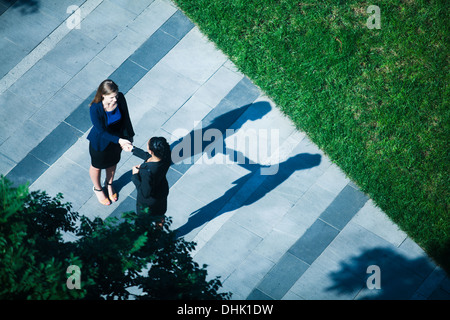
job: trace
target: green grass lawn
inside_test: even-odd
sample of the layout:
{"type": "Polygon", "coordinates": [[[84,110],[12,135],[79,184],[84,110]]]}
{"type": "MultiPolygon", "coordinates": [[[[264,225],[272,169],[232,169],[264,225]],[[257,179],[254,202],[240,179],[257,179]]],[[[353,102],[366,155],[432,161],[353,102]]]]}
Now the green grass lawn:
{"type": "Polygon", "coordinates": [[[180,7],[218,47],[294,121],[298,128],[302,130],[374,200],[390,217],[448,271],[450,266],[449,167],[449,51],[450,35],[448,15],[450,4],[447,0],[435,1],[399,0],[372,1],[336,0],[315,1],[273,0],[174,0],[180,7]],[[379,5],[381,12],[381,29],[368,29],[366,23],[371,13],[365,12],[370,5],[379,5]]]}

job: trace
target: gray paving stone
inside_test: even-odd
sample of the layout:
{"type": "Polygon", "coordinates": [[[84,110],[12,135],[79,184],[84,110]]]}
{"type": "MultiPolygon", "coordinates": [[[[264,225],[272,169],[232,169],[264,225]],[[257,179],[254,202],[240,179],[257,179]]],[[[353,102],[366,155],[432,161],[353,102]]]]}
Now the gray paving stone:
{"type": "Polygon", "coordinates": [[[17,163],[5,155],[0,152],[0,175],[2,175],[6,176],[6,175],[17,163]]]}
{"type": "Polygon", "coordinates": [[[108,43],[96,57],[106,62],[110,65],[116,70],[136,49],[138,49],[141,45],[147,38],[142,35],[134,30],[128,26],[118,34],[112,41],[108,43]]]}
{"type": "Polygon", "coordinates": [[[31,104],[40,107],[58,92],[63,84],[67,83],[70,79],[70,75],[57,67],[55,65],[44,60],[40,60],[27,72],[11,86],[9,90],[23,98],[31,104]],[[51,76],[46,76],[47,74],[51,74],[51,76]]]}
{"type": "Polygon", "coordinates": [[[106,79],[114,72],[115,68],[110,65],[106,62],[96,57],[94,57],[82,70],[73,77],[71,79],[68,83],[64,85],[64,88],[74,94],[83,99],[89,96],[92,92],[96,90],[101,82],[106,79]]]}
{"type": "MultiPolygon", "coordinates": [[[[223,65],[227,58],[223,53],[217,50],[197,28],[192,28],[165,57],[165,62],[178,72],[187,77],[200,84],[202,84],[206,81],[223,65]]],[[[164,31],[164,26],[162,28],[164,31]]]]}
{"type": "MultiPolygon", "coordinates": [[[[43,57],[45,61],[56,66],[72,77],[76,75],[80,71],[100,52],[104,45],[92,39],[81,31],[83,29],[74,29],[67,34],[54,48],[43,57]]],[[[68,80],[60,83],[64,84],[68,82],[68,80]]]]}
{"type": "MultiPolygon", "coordinates": [[[[247,107],[235,108],[228,102],[227,95],[212,111],[208,106],[199,102],[191,107],[191,103],[196,103],[196,100],[190,100],[186,103],[164,124],[163,128],[179,137],[181,134],[177,134],[178,130],[184,128],[176,128],[177,124],[185,123],[189,116],[184,114],[191,112],[192,108],[201,110],[201,113],[195,113],[198,117],[200,114],[200,122],[190,133],[186,130],[181,130],[188,133],[172,143],[173,154],[177,155],[180,161],[173,159],[178,171],[185,173],[196,160],[200,151],[204,151],[207,146],[212,143],[204,141],[204,133],[211,129],[216,129],[220,131],[223,137],[225,137],[226,129],[240,117],[247,107]],[[184,146],[187,140],[187,156],[176,151],[186,149],[184,146]],[[201,146],[199,146],[196,137],[200,137],[201,142],[201,146]],[[201,119],[202,115],[205,118],[201,119]]],[[[195,122],[185,124],[186,128],[194,127],[197,121],[191,118],[195,122]]],[[[225,152],[224,146],[222,151],[225,152]]]]}
{"type": "Polygon", "coordinates": [[[158,29],[148,40],[144,43],[128,58],[132,61],[148,70],[154,67],[178,42],[178,40],[158,29]]]}
{"type": "Polygon", "coordinates": [[[200,100],[194,95],[173,115],[163,124],[162,128],[173,135],[177,138],[182,138],[188,135],[194,129],[211,110],[211,107],[204,103],[200,100]]]}
{"type": "Polygon", "coordinates": [[[177,10],[170,19],[169,19],[161,26],[161,30],[169,34],[178,40],[180,40],[195,26],[181,11],[177,10]]]}
{"type": "Polygon", "coordinates": [[[47,128],[50,128],[52,131],[61,122],[73,112],[84,100],[77,95],[69,91],[64,88],[62,88],[49,100],[37,111],[31,116],[30,120],[34,121],[47,128]],[[48,116],[51,114],[53,116],[48,116]]]}
{"type": "Polygon", "coordinates": [[[2,106],[0,109],[0,118],[2,122],[0,129],[0,137],[5,140],[13,133],[22,126],[25,120],[32,116],[32,115],[36,110],[36,106],[30,103],[20,94],[15,94],[8,90],[0,95],[0,105],[2,106]]]}
{"type": "Polygon", "coordinates": [[[103,48],[132,21],[136,18],[136,14],[124,9],[118,5],[110,1],[102,1],[81,23],[79,31],[80,31],[87,36],[92,39],[103,48]],[[107,17],[114,17],[113,19],[105,18],[107,17]]]}
{"type": "Polygon", "coordinates": [[[339,167],[334,164],[330,164],[327,169],[325,168],[327,160],[324,156],[322,164],[324,169],[323,174],[316,179],[316,183],[323,188],[335,193],[339,193],[350,181],[345,175],[339,167]]]}
{"type": "Polygon", "coordinates": [[[119,90],[125,94],[147,73],[147,70],[133,62],[132,60],[128,59],[118,67],[108,78],[113,79],[117,84],[120,84],[119,90]]]}
{"type": "MultiPolygon", "coordinates": [[[[50,15],[56,19],[61,23],[72,14],[67,12],[67,8],[73,5],[80,6],[87,0],[48,0],[46,1],[41,1],[37,2],[41,11],[47,15],[50,15]]],[[[32,2],[31,0],[27,2],[32,2]]]]}
{"type": "Polygon", "coordinates": [[[82,133],[86,132],[91,128],[92,124],[90,117],[89,109],[89,105],[93,99],[95,95],[95,91],[93,91],[90,96],[81,103],[79,105],[64,121],[65,122],[82,133]]]}
{"type": "Polygon", "coordinates": [[[234,300],[245,300],[248,296],[274,265],[273,262],[261,255],[253,251],[226,280],[222,282],[222,291],[227,292],[232,292],[234,300]]]}
{"type": "Polygon", "coordinates": [[[169,168],[168,172],[166,176],[169,184],[169,188],[176,184],[177,181],[182,177],[182,173],[181,173],[176,170],[172,168],[169,168]]]}
{"type": "Polygon", "coordinates": [[[201,265],[205,264],[208,265],[208,278],[213,278],[216,276],[221,276],[223,280],[227,278],[253,250],[262,239],[246,229],[239,226],[232,222],[228,221],[222,227],[201,250],[196,253],[194,257],[195,261],[201,265]]]}
{"type": "Polygon", "coordinates": [[[6,38],[7,37],[0,36],[0,50],[2,53],[0,56],[0,79],[5,75],[18,63],[27,55],[28,51],[6,38]]]}
{"type": "Polygon", "coordinates": [[[112,2],[122,7],[123,8],[136,14],[140,13],[151,4],[155,1],[153,0],[143,0],[139,1],[121,0],[109,0],[112,2]]]}
{"type": "Polygon", "coordinates": [[[372,200],[369,199],[363,207],[357,213],[352,220],[352,222],[356,223],[363,227],[367,230],[392,243],[394,246],[399,247],[405,240],[407,236],[404,232],[400,230],[398,226],[393,223],[384,212],[375,205],[372,200]]]}
{"type": "Polygon", "coordinates": [[[309,265],[288,252],[280,259],[280,260],[267,274],[257,287],[262,292],[276,300],[280,300],[307,269],[308,269],[309,265]]]}
{"type": "Polygon", "coordinates": [[[0,152],[3,152],[16,162],[20,161],[35,147],[51,132],[52,128],[43,127],[38,123],[34,121],[30,120],[25,120],[22,124],[6,141],[1,144],[0,148],[0,152]]]}
{"type": "Polygon", "coordinates": [[[87,170],[90,166],[91,160],[89,153],[89,142],[86,138],[88,133],[87,131],[83,136],[78,139],[63,155],[66,159],[71,161],[77,164],[81,167],[87,170]]]}
{"type": "Polygon", "coordinates": [[[5,177],[12,182],[14,186],[16,186],[28,183],[32,183],[44,173],[49,167],[49,166],[29,153],[25,158],[16,165],[5,177]]]}
{"type": "Polygon", "coordinates": [[[255,253],[257,253],[274,263],[276,263],[298,239],[302,233],[297,230],[294,233],[293,230],[298,228],[292,221],[288,221],[284,216],[278,223],[274,225],[271,231],[266,235],[258,246],[255,250],[255,253]]]}
{"type": "Polygon", "coordinates": [[[260,93],[259,89],[246,77],[244,77],[227,95],[226,99],[233,104],[240,107],[252,103],[259,97],[260,93]]]}
{"type": "MultiPolygon", "coordinates": [[[[206,204],[201,201],[190,196],[192,195],[187,194],[178,188],[176,184],[170,188],[168,199],[168,208],[167,215],[172,217],[173,220],[172,229],[176,230],[180,227],[186,224],[191,214],[206,204]],[[182,205],[175,205],[181,201],[182,201],[182,205]]],[[[185,239],[191,240],[192,238],[189,234],[189,236],[184,235],[185,239]]]]}
{"type": "Polygon", "coordinates": [[[152,4],[145,9],[135,20],[128,25],[129,28],[138,33],[146,39],[150,36],[178,10],[173,3],[169,1],[163,0],[155,0],[152,4]]]}
{"type": "MultiPolygon", "coordinates": [[[[310,268],[315,269],[322,268],[326,263],[327,278],[331,279],[323,289],[326,295],[332,294],[346,298],[348,294],[358,293],[352,298],[359,299],[410,299],[433,269],[425,256],[412,258],[405,254],[387,241],[368,231],[352,221],[346,226],[310,268]],[[381,277],[381,290],[371,290],[367,288],[366,281],[370,275],[366,269],[372,265],[379,266],[381,277]],[[419,270],[425,271],[427,268],[428,272],[420,272],[419,270]]],[[[298,281],[309,287],[312,281],[302,278],[307,277],[307,273],[298,281]]],[[[320,277],[326,277],[322,272],[320,277]]]]}
{"type": "MultiPolygon", "coordinates": [[[[436,289],[437,288],[441,287],[441,285],[444,281],[448,280],[445,273],[441,268],[437,267],[432,272],[425,280],[420,286],[416,292],[415,295],[420,295],[425,298],[427,298],[431,296],[436,289]]],[[[450,298],[450,292],[446,293],[449,295],[446,299],[450,298]]]]}
{"type": "Polygon", "coordinates": [[[333,193],[329,191],[314,183],[300,198],[290,211],[285,215],[293,221],[298,225],[305,227],[309,227],[321,214],[335,198],[338,193],[333,193]]]}
{"type": "Polygon", "coordinates": [[[230,220],[242,226],[263,238],[268,235],[275,225],[277,225],[284,215],[293,206],[286,198],[279,194],[275,193],[269,193],[259,194],[257,189],[244,203],[242,206],[230,220]]]}
{"type": "Polygon", "coordinates": [[[258,289],[254,289],[251,293],[247,298],[246,300],[259,300],[264,301],[275,300],[266,294],[262,292],[258,289]]]}
{"type": "Polygon", "coordinates": [[[45,163],[51,165],[66,152],[68,148],[74,144],[81,136],[81,133],[70,126],[63,122],[54,130],[37,146],[29,153],[31,154],[45,163]]]}
{"type": "Polygon", "coordinates": [[[355,189],[351,186],[347,185],[339,194],[336,198],[322,214],[321,213],[320,219],[340,230],[344,227],[363,206],[367,202],[368,198],[365,194],[360,191],[355,189]]]}
{"type": "Polygon", "coordinates": [[[230,189],[237,179],[241,178],[241,176],[230,168],[224,165],[194,164],[189,170],[189,174],[182,177],[181,183],[176,185],[179,189],[197,199],[210,205],[199,210],[197,214],[201,215],[206,214],[212,210],[216,212],[230,199],[233,193],[230,189]],[[221,184],[210,184],[214,181],[221,181],[221,184]]]}
{"type": "Polygon", "coordinates": [[[140,148],[145,151],[147,150],[147,144],[149,139],[153,136],[165,136],[170,144],[170,139],[165,132],[161,132],[160,127],[161,129],[162,124],[167,120],[168,116],[167,114],[155,108],[146,110],[142,113],[139,109],[143,106],[145,109],[145,102],[143,105],[139,105],[139,101],[134,99],[133,95],[128,94],[126,97],[130,112],[130,116],[132,121],[134,130],[136,134],[134,138],[133,145],[140,148]]]}
{"type": "Polygon", "coordinates": [[[37,9],[33,12],[26,12],[20,9],[30,9],[23,2],[24,6],[18,6],[14,5],[8,10],[2,14],[0,21],[0,34],[7,35],[7,38],[24,49],[29,52],[35,47],[60,24],[60,19],[48,14],[42,12],[46,10],[41,10],[37,7],[32,9],[37,9]]]}
{"type": "Polygon", "coordinates": [[[308,190],[322,172],[319,170],[309,170],[320,165],[322,156],[318,154],[301,153],[299,154],[293,155],[286,160],[280,163],[278,167],[278,171],[273,175],[268,175],[264,182],[263,187],[268,190],[276,190],[283,193],[286,196],[290,195],[290,200],[291,198],[294,205],[302,194],[308,190]]]}
{"type": "Polygon", "coordinates": [[[167,119],[183,105],[198,89],[200,85],[185,77],[176,72],[173,68],[162,60],[149,71],[129,92],[135,96],[142,100],[148,110],[155,108],[167,114],[167,119]]]}
{"type": "Polygon", "coordinates": [[[339,271],[339,267],[332,256],[327,253],[326,251],[314,261],[314,262],[295,283],[286,294],[285,297],[290,294],[294,294],[306,300],[353,300],[357,295],[364,285],[365,286],[367,274],[361,275],[364,277],[358,277],[350,272],[346,273],[342,272],[347,282],[352,284],[352,286],[343,286],[343,283],[335,281],[334,273],[342,274],[339,271]]]}
{"type": "Polygon", "coordinates": [[[51,166],[37,179],[33,183],[30,187],[31,190],[45,190],[50,196],[54,196],[61,191],[64,197],[64,202],[69,202],[73,204],[73,208],[76,212],[80,205],[86,202],[89,197],[93,196],[92,183],[89,178],[88,168],[82,168],[77,164],[63,157],[61,157],[51,166]]]}
{"type": "Polygon", "coordinates": [[[337,235],[339,231],[322,221],[323,220],[317,219],[312,225],[305,233],[288,251],[290,253],[307,263],[312,264],[317,257],[321,254],[337,235]]]}
{"type": "Polygon", "coordinates": [[[220,102],[234,87],[243,77],[243,75],[237,72],[231,70],[224,66],[221,66],[195,93],[195,97],[211,107],[217,106],[220,102]]]}
{"type": "Polygon", "coordinates": [[[431,258],[424,252],[422,248],[409,237],[407,237],[402,243],[399,247],[398,251],[401,256],[405,257],[405,261],[421,261],[422,264],[413,266],[411,263],[410,265],[406,264],[404,268],[409,268],[417,274],[423,278],[427,277],[434,268],[435,264],[431,258]]]}

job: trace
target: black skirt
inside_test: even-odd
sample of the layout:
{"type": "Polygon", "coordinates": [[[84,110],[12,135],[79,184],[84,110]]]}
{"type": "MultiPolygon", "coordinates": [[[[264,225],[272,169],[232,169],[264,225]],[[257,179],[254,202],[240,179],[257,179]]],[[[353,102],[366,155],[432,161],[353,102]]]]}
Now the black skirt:
{"type": "Polygon", "coordinates": [[[89,144],[89,151],[91,158],[91,164],[94,168],[101,169],[105,169],[111,167],[115,165],[120,161],[122,149],[119,144],[114,143],[110,142],[108,146],[102,151],[98,151],[93,148],[91,144],[89,144]]]}

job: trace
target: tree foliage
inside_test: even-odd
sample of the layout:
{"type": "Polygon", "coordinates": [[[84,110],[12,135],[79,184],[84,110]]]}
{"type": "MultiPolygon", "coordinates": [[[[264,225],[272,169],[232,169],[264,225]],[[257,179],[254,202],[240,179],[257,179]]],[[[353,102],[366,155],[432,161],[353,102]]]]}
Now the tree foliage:
{"type": "Polygon", "coordinates": [[[207,280],[206,264],[201,267],[191,258],[190,253],[195,247],[195,243],[177,237],[170,229],[171,220],[167,219],[163,227],[158,227],[144,216],[138,216],[133,212],[124,213],[121,219],[113,218],[91,220],[72,211],[70,203],[62,203],[62,193],[52,198],[43,191],[30,192],[26,186],[12,187],[11,183],[2,176],[0,180],[0,284],[0,299],[190,299],[226,299],[230,297],[230,293],[218,293],[222,283],[218,278],[207,280]],[[81,289],[69,289],[66,284],[69,276],[66,271],[70,265],[79,266],[81,273],[81,289]],[[77,236],[76,241],[64,241],[63,233],[70,233],[77,236]]]}

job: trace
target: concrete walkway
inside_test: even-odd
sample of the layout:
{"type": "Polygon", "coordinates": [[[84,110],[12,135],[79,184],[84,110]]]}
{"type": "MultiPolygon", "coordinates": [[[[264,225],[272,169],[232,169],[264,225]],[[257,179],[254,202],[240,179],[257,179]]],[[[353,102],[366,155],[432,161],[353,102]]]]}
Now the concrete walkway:
{"type": "Polygon", "coordinates": [[[197,243],[193,258],[200,264],[207,264],[209,277],[221,276],[223,291],[233,292],[234,299],[450,299],[450,282],[443,271],[363,193],[345,175],[341,170],[279,111],[271,100],[231,63],[226,56],[215,48],[170,0],[108,0],[16,1],[0,0],[0,172],[16,184],[29,182],[32,190],[46,190],[51,196],[62,191],[65,200],[71,202],[74,210],[91,218],[116,216],[135,207],[135,189],[130,180],[132,166],[142,162],[139,153],[123,153],[114,184],[120,194],[118,202],[106,208],[97,202],[88,173],[90,162],[86,137],[91,125],[88,106],[99,83],[106,78],[112,78],[126,97],[136,134],[134,145],[144,150],[147,139],[155,135],[167,137],[179,158],[169,171],[170,192],[168,214],[180,235],[197,243]],[[79,11],[66,10],[73,5],[79,6],[79,11]]]}

